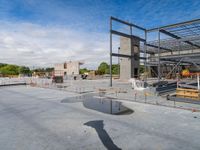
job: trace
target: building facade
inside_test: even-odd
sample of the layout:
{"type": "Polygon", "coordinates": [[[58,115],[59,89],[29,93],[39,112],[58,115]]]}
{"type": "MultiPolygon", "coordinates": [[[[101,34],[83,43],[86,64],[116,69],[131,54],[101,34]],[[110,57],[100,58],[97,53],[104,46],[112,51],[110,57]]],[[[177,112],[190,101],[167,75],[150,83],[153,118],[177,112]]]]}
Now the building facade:
{"type": "Polygon", "coordinates": [[[57,76],[62,76],[75,75],[79,75],[80,65],[84,64],[82,63],[84,62],[74,61],[71,61],[67,62],[55,64],[54,69],[54,75],[57,76]]]}

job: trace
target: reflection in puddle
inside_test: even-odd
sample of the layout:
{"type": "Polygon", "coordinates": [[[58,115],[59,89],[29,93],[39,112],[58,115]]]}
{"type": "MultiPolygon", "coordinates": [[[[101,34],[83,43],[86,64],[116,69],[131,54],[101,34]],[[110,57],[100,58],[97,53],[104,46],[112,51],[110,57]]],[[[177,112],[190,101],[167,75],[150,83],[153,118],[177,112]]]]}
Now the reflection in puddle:
{"type": "Polygon", "coordinates": [[[72,97],[66,98],[62,100],[61,99],[61,103],[73,103],[82,102],[83,100],[81,96],[75,96],[77,97],[72,97]]]}
{"type": "Polygon", "coordinates": [[[99,96],[96,94],[87,94],[87,95],[75,97],[64,99],[60,102],[63,103],[69,103],[82,102],[84,107],[101,112],[109,114],[117,115],[121,115],[130,114],[134,112],[134,111],[122,105],[122,102],[120,102],[113,100],[109,98],[99,96]]]}

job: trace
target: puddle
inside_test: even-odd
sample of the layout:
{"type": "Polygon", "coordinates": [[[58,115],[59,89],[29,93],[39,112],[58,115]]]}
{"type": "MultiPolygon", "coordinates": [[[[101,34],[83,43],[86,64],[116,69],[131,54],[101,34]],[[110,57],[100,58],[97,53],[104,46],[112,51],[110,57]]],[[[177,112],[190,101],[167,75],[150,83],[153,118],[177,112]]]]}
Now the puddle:
{"type": "Polygon", "coordinates": [[[57,88],[62,88],[60,89],[64,88],[67,88],[69,86],[65,85],[57,85],[57,88]]]}
{"type": "Polygon", "coordinates": [[[82,102],[84,107],[101,112],[114,115],[127,115],[133,113],[134,111],[123,105],[122,102],[120,102],[110,99],[111,98],[102,97],[96,94],[90,94],[79,97],[81,96],[64,99],[60,102],[63,103],[71,103],[82,102]]]}
{"type": "Polygon", "coordinates": [[[66,98],[62,100],[61,99],[61,103],[73,103],[82,102],[83,100],[84,99],[80,96],[75,96],[77,97],[72,97],[66,98]]]}

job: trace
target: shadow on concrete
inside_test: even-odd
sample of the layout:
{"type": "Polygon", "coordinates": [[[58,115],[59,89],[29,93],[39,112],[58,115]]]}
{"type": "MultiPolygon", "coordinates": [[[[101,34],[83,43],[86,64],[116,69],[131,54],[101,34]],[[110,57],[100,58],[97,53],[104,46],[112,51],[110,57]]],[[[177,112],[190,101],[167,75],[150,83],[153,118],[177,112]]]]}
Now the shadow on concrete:
{"type": "Polygon", "coordinates": [[[101,141],[105,147],[109,150],[120,150],[122,149],[116,146],[118,145],[115,145],[111,138],[108,134],[104,128],[103,120],[97,120],[93,121],[90,121],[83,124],[91,127],[95,129],[101,141]]]}

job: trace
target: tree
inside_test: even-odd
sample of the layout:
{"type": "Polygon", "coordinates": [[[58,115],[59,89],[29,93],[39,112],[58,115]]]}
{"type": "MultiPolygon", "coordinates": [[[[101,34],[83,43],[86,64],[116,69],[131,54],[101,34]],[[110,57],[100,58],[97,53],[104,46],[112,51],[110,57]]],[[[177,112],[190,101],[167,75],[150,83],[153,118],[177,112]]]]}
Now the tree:
{"type": "Polygon", "coordinates": [[[140,65],[139,72],[141,74],[145,72],[145,66],[144,65],[140,65]]]}
{"type": "Polygon", "coordinates": [[[79,73],[82,74],[89,72],[90,71],[86,68],[83,68],[79,70],[79,73]]]}
{"type": "MultiPolygon", "coordinates": [[[[102,62],[99,66],[97,72],[97,74],[103,75],[104,74],[110,74],[110,64],[109,66],[106,62],[102,62]]],[[[119,74],[120,68],[119,64],[112,64],[112,74],[116,74],[115,75],[119,74]]]]}
{"type": "Polygon", "coordinates": [[[119,64],[113,64],[112,67],[112,74],[116,74],[115,75],[119,74],[120,69],[119,64]]]}
{"type": "Polygon", "coordinates": [[[37,68],[31,71],[35,72],[45,72],[45,69],[43,68],[37,68]]]}
{"type": "Polygon", "coordinates": [[[98,74],[102,74],[100,75],[104,74],[108,74],[109,72],[109,65],[105,62],[103,62],[99,65],[98,70],[98,74]]]}
{"type": "Polygon", "coordinates": [[[53,72],[54,70],[54,68],[46,68],[45,71],[48,72],[53,72]]]}
{"type": "Polygon", "coordinates": [[[22,74],[28,75],[32,73],[31,72],[29,68],[30,67],[21,66],[19,69],[19,73],[22,74]]]}
{"type": "Polygon", "coordinates": [[[1,68],[7,65],[8,64],[0,63],[0,68],[1,68]]]}
{"type": "Polygon", "coordinates": [[[6,65],[0,68],[0,73],[4,75],[18,75],[19,73],[19,66],[15,65],[6,65]]]}

